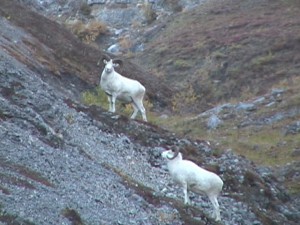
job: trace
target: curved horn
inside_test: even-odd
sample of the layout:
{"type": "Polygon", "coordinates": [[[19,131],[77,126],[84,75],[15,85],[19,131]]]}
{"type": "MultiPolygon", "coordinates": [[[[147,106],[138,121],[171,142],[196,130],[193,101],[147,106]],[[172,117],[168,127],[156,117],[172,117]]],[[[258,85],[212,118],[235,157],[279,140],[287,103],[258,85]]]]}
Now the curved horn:
{"type": "Polygon", "coordinates": [[[180,148],[179,150],[179,146],[178,148],[176,145],[174,155],[171,157],[169,157],[167,158],[171,160],[174,159],[178,156],[180,148]]]}
{"type": "Polygon", "coordinates": [[[114,58],[113,63],[116,63],[120,65],[120,67],[123,63],[124,62],[120,59],[115,59],[114,58]]]}
{"type": "Polygon", "coordinates": [[[101,61],[102,63],[105,58],[108,62],[110,59],[110,57],[106,55],[103,55],[102,58],[99,59],[97,63],[97,66],[101,65],[100,64],[101,61]]]}

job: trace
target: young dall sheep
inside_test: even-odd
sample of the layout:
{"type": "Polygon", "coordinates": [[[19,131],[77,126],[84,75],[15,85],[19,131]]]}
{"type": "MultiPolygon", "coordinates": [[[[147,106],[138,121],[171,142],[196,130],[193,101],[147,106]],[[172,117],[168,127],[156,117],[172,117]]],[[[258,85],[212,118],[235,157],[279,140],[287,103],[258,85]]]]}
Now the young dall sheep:
{"type": "Polygon", "coordinates": [[[141,83],[137,81],[123,76],[114,70],[114,67],[117,67],[122,64],[122,61],[117,59],[114,60],[110,59],[109,60],[105,57],[101,60],[104,62],[105,66],[101,76],[100,83],[100,87],[104,90],[108,97],[109,105],[109,112],[115,112],[115,103],[117,99],[125,103],[131,103],[134,109],[134,111],[130,118],[134,119],[139,111],[141,112],[143,120],[147,121],[145,109],[143,105],[143,100],[145,92],[145,87],[141,83]]]}
{"type": "Polygon", "coordinates": [[[183,188],[184,196],[184,204],[190,204],[190,200],[188,194],[188,190],[200,194],[206,194],[211,202],[213,206],[214,210],[213,216],[217,221],[221,221],[220,214],[219,205],[217,199],[221,191],[223,186],[223,182],[219,176],[200,167],[191,161],[182,159],[182,155],[178,149],[174,152],[171,150],[167,150],[161,153],[162,157],[168,160],[167,165],[170,174],[174,181],[178,184],[183,188]]]}

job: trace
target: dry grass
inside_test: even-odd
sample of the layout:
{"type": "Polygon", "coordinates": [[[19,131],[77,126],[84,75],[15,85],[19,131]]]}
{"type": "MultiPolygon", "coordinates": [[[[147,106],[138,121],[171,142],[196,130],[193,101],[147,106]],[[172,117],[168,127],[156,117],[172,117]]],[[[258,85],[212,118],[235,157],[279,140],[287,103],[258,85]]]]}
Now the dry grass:
{"type": "MultiPolygon", "coordinates": [[[[300,133],[294,134],[286,134],[287,127],[295,122],[300,120],[299,110],[300,106],[300,76],[290,77],[284,78],[279,82],[273,85],[272,88],[286,90],[277,99],[272,107],[267,107],[266,104],[273,101],[271,97],[265,97],[270,99],[264,104],[257,106],[257,110],[250,113],[238,112],[230,110],[223,110],[218,116],[224,121],[217,129],[209,130],[207,127],[207,117],[189,116],[185,114],[180,116],[172,116],[167,119],[159,119],[156,123],[180,135],[191,138],[208,140],[216,146],[216,151],[223,151],[227,149],[231,149],[237,154],[242,155],[260,165],[271,166],[277,166],[300,161],[300,155],[295,153],[300,145],[300,133]],[[266,121],[277,116],[275,115],[279,115],[278,119],[269,124],[256,123],[255,121],[266,121]],[[247,126],[240,126],[245,120],[254,122],[247,126]]],[[[173,97],[180,102],[185,100],[180,99],[191,98],[184,96],[180,96],[180,92],[173,97]]],[[[267,60],[263,59],[259,60],[260,63],[268,61],[270,57],[268,53],[266,56],[267,60]]],[[[240,101],[233,100],[229,103],[235,104],[240,101]]],[[[299,187],[291,184],[294,191],[299,187]]],[[[247,95],[249,100],[249,92],[243,94],[247,95]]],[[[211,67],[207,64],[207,68],[211,67]]],[[[185,106],[189,105],[186,102],[185,106]]]]}
{"type": "Polygon", "coordinates": [[[234,112],[223,112],[218,115],[223,119],[223,123],[217,129],[209,130],[207,127],[207,117],[192,119],[175,116],[165,120],[159,121],[160,125],[165,127],[183,136],[195,139],[202,139],[211,141],[219,150],[223,151],[227,149],[231,149],[237,154],[242,155],[260,165],[273,166],[284,165],[288,163],[300,161],[300,155],[294,153],[300,147],[300,133],[296,134],[286,134],[286,130],[289,125],[300,119],[299,114],[293,114],[292,112],[300,108],[300,95],[297,90],[300,88],[300,82],[290,89],[286,91],[282,98],[281,102],[272,107],[261,106],[254,112],[250,114],[246,114],[234,112]],[[267,118],[273,118],[276,114],[285,115],[281,119],[275,120],[270,124],[260,125],[254,121],[267,121],[267,118]],[[240,125],[246,119],[254,122],[251,125],[240,127],[240,125]]]}
{"type": "Polygon", "coordinates": [[[94,42],[99,35],[104,35],[108,33],[108,29],[106,25],[102,22],[101,22],[94,20],[91,21],[86,24],[83,22],[79,20],[76,20],[72,21],[68,20],[65,22],[65,26],[81,40],[86,43],[90,44],[90,43],[94,42]]]}
{"type": "Polygon", "coordinates": [[[150,24],[156,19],[157,15],[155,12],[155,10],[153,10],[152,4],[146,3],[144,3],[142,7],[143,9],[144,15],[147,23],[150,24]]]}
{"type": "Polygon", "coordinates": [[[123,37],[120,37],[118,41],[120,46],[125,52],[129,52],[133,45],[133,41],[129,38],[131,37],[125,36],[121,36],[123,37]]]}
{"type": "MultiPolygon", "coordinates": [[[[83,92],[81,95],[81,100],[84,104],[89,105],[93,105],[100,106],[106,110],[108,110],[109,106],[107,98],[107,96],[103,90],[99,87],[96,88],[92,90],[83,92]]],[[[123,115],[129,118],[133,111],[133,107],[129,104],[123,104],[122,102],[118,101],[116,103],[116,113],[119,114],[123,115]]],[[[147,116],[149,121],[155,121],[155,117],[157,117],[152,113],[151,112],[152,107],[153,109],[153,104],[147,99],[145,99],[143,103],[146,110],[147,116]]],[[[139,112],[137,118],[141,118],[141,116],[139,112]]]]}

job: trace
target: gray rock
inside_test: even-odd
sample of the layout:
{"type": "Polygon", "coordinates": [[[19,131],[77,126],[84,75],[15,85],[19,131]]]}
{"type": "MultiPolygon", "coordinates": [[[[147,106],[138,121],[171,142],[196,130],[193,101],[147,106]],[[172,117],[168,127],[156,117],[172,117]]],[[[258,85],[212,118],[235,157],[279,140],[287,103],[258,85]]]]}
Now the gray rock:
{"type": "Polygon", "coordinates": [[[255,104],[261,104],[267,99],[264,97],[260,97],[258,98],[252,102],[255,104]]]}
{"type": "Polygon", "coordinates": [[[107,50],[107,52],[114,53],[119,53],[120,51],[120,47],[118,43],[111,45],[107,50]]]}
{"type": "Polygon", "coordinates": [[[129,4],[133,1],[129,0],[115,0],[116,3],[121,4],[129,4]]]}
{"type": "Polygon", "coordinates": [[[207,125],[208,129],[216,129],[221,123],[222,125],[222,121],[214,114],[210,116],[207,122],[207,125]]]}
{"type": "Polygon", "coordinates": [[[272,90],[271,94],[275,96],[277,96],[282,94],[286,91],[283,89],[272,89],[272,90]]]}
{"type": "Polygon", "coordinates": [[[300,156],[300,149],[294,149],[291,154],[291,155],[296,157],[300,156]]]}
{"type": "Polygon", "coordinates": [[[270,101],[267,105],[266,103],[266,107],[271,107],[275,105],[277,103],[273,101],[271,103],[270,101]]]}
{"type": "Polygon", "coordinates": [[[102,4],[106,3],[107,0],[87,0],[87,4],[89,5],[98,4],[102,4]]]}
{"type": "Polygon", "coordinates": [[[236,107],[237,110],[249,111],[253,111],[257,109],[256,108],[255,104],[249,103],[241,103],[243,102],[239,103],[236,107]]]}
{"type": "Polygon", "coordinates": [[[285,128],[285,135],[293,134],[294,135],[298,133],[300,133],[300,121],[297,121],[289,125],[285,128]]]}

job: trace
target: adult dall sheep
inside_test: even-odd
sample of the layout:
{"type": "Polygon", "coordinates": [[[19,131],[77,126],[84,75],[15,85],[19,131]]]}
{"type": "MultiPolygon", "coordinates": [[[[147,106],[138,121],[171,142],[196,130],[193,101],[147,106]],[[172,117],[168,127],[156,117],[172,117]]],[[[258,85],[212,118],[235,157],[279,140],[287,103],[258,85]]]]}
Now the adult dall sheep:
{"type": "Polygon", "coordinates": [[[179,151],[179,148],[174,152],[171,150],[166,150],[161,153],[162,157],[168,160],[167,165],[170,174],[174,181],[178,184],[183,188],[184,196],[184,204],[190,204],[190,200],[188,194],[189,190],[195,193],[199,194],[203,194],[207,195],[214,208],[213,216],[217,222],[221,220],[220,213],[219,204],[217,198],[221,191],[223,186],[223,182],[219,176],[212,172],[206,170],[200,167],[193,162],[188,160],[183,160],[182,155],[179,151]]]}
{"type": "Polygon", "coordinates": [[[105,56],[102,60],[105,65],[105,67],[102,72],[100,82],[100,86],[104,91],[108,97],[109,107],[109,111],[115,113],[115,103],[117,99],[125,103],[131,103],[134,110],[130,118],[133,119],[137,116],[139,110],[144,121],[147,121],[146,113],[145,109],[143,105],[143,100],[145,93],[145,88],[139,81],[128,78],[123,76],[114,70],[115,67],[122,65],[122,61],[118,59],[111,60],[106,57],[105,56]]]}

